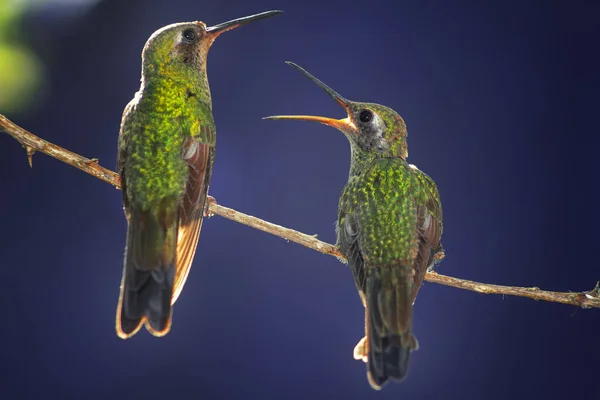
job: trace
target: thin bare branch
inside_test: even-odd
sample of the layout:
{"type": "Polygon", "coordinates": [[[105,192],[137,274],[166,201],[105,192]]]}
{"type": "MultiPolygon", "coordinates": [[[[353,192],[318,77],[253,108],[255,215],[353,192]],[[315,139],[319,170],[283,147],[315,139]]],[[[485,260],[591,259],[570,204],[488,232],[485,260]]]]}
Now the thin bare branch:
{"type": "Polygon", "coordinates": [[[15,124],[0,113],[0,131],[4,131],[10,135],[19,142],[25,148],[30,166],[32,166],[32,156],[37,151],[44,153],[65,163],[75,167],[120,189],[120,176],[114,172],[99,165],[97,159],[88,159],[44,140],[36,136],[15,124]]]}
{"type": "Polygon", "coordinates": [[[320,252],[324,254],[335,256],[345,262],[344,258],[335,246],[319,240],[314,236],[309,235],[265,221],[259,218],[252,216],[243,213],[217,204],[214,198],[209,198],[209,212],[251,227],[280,237],[288,241],[291,241],[320,252]]]}
{"type": "MultiPolygon", "coordinates": [[[[528,288],[488,284],[442,275],[435,272],[427,272],[425,280],[444,285],[485,294],[496,294],[526,297],[537,300],[567,304],[585,308],[600,308],[600,281],[591,291],[569,293],[563,292],[544,291],[536,287],[528,288]]],[[[97,159],[88,159],[44,140],[36,136],[15,124],[0,114],[0,131],[6,132],[23,145],[27,152],[28,161],[31,167],[31,158],[35,152],[44,153],[79,169],[120,189],[120,178],[118,174],[106,168],[100,166],[97,159]]],[[[325,254],[337,257],[340,261],[345,262],[344,258],[335,246],[319,240],[314,236],[307,235],[303,233],[268,222],[263,220],[217,204],[214,198],[209,197],[208,213],[218,215],[251,227],[280,237],[325,254]]],[[[445,256],[441,252],[436,258],[441,259],[445,256]]]]}
{"type": "Polygon", "coordinates": [[[533,299],[566,304],[573,305],[583,308],[600,308],[600,282],[597,282],[595,287],[591,290],[583,292],[564,292],[544,291],[537,287],[518,287],[488,284],[442,275],[435,272],[428,272],[424,280],[449,286],[473,291],[485,294],[493,294],[526,297],[533,299]]]}

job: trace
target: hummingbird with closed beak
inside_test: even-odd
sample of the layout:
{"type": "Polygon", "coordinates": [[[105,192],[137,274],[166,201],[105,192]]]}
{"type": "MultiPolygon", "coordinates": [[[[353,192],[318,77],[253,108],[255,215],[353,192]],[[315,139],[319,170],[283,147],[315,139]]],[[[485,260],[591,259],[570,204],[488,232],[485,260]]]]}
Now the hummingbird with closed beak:
{"type": "Polygon", "coordinates": [[[314,121],[339,129],[350,141],[351,157],[349,177],[340,197],[336,227],[338,248],[347,260],[365,310],[365,336],[354,349],[354,358],[367,362],[367,378],[372,387],[378,390],[390,380],[399,380],[406,376],[411,351],[418,349],[418,343],[412,328],[412,314],[414,302],[427,270],[433,268],[443,253],[441,242],[442,228],[442,209],[438,190],[433,180],[415,166],[407,162],[407,132],[404,120],[393,110],[383,105],[351,101],[346,99],[298,65],[288,62],[320,87],[346,110],[347,117],[342,119],[300,115],[296,116],[271,116],[266,119],[288,119],[314,121]]]}
{"type": "Polygon", "coordinates": [[[210,90],[207,75],[207,54],[214,41],[220,34],[251,22],[276,15],[283,11],[269,11],[209,27],[201,21],[177,23],[163,27],[152,34],[143,48],[141,87],[126,107],[122,116],[118,147],[118,171],[121,181],[124,210],[128,224],[122,281],[116,316],[116,332],[120,338],[130,338],[144,325],[153,336],[164,336],[169,332],[172,322],[172,307],[183,289],[197,248],[214,161],[216,137],[210,90]]]}

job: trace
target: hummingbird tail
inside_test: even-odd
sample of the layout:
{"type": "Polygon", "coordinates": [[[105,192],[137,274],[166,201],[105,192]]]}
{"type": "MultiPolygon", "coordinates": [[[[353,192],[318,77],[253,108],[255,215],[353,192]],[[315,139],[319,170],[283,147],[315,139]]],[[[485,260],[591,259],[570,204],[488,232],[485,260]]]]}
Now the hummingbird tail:
{"type": "Polygon", "coordinates": [[[130,216],[127,234],[127,243],[121,291],[117,313],[116,329],[118,336],[125,339],[137,333],[145,321],[148,331],[155,336],[165,336],[171,328],[171,304],[176,268],[177,218],[167,218],[163,215],[158,217],[150,212],[139,212],[133,211],[130,216]]]}
{"type": "Polygon", "coordinates": [[[367,279],[366,293],[367,331],[367,339],[369,344],[368,365],[368,378],[372,388],[379,389],[390,379],[401,380],[407,374],[410,352],[418,348],[418,343],[412,332],[412,292],[411,279],[404,268],[400,267],[391,269],[389,267],[384,269],[374,269],[367,279]]]}

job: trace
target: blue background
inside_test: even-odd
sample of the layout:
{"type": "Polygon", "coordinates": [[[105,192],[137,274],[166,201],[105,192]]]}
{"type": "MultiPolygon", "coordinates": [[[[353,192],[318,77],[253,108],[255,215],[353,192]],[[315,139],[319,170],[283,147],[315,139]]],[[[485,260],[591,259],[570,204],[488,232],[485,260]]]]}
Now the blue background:
{"type": "MultiPolygon", "coordinates": [[[[350,147],[342,134],[328,127],[304,122],[260,120],[267,115],[297,112],[343,118],[343,109],[283,61],[292,59],[350,99],[377,102],[394,108],[407,120],[410,161],[434,178],[441,192],[445,221],[443,242],[448,254],[438,272],[478,281],[565,291],[589,291],[600,277],[597,258],[600,221],[597,156],[600,143],[598,124],[600,9],[599,2],[506,1],[502,2],[388,1],[129,1],[105,0],[85,13],[65,15],[46,8],[25,20],[25,36],[47,64],[49,81],[35,109],[12,118],[19,124],[50,141],[114,168],[121,111],[139,87],[141,48],[150,34],[164,24],[197,19],[212,24],[270,9],[284,9],[285,14],[222,35],[210,52],[208,64],[218,136],[217,155],[210,193],[224,205],[333,242],[338,197],[347,177],[350,147]]],[[[46,156],[36,155],[30,170],[23,149],[7,135],[0,135],[0,235],[1,261],[0,394],[2,398],[325,399],[535,399],[600,398],[600,311],[513,297],[488,296],[425,282],[415,306],[414,329],[422,347],[413,354],[408,378],[377,393],[367,384],[364,365],[352,359],[352,349],[363,334],[363,311],[349,271],[335,259],[217,216],[205,221],[196,258],[183,294],[175,306],[173,330],[161,340],[143,332],[124,342],[114,333],[114,318],[121,273],[126,224],[119,192],[109,185],[46,156]]]]}

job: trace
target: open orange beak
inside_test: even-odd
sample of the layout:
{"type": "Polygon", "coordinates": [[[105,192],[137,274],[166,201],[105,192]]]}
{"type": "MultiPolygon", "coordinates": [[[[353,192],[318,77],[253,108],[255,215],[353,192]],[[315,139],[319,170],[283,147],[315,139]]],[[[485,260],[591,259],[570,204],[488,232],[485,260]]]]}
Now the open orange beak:
{"type": "Polygon", "coordinates": [[[340,130],[345,131],[349,129],[355,130],[356,128],[353,122],[348,119],[350,118],[337,119],[318,116],[302,115],[278,115],[274,116],[267,116],[262,119],[281,120],[287,119],[290,120],[300,120],[313,121],[321,123],[335,128],[340,130]]]}
{"type": "MultiPolygon", "coordinates": [[[[262,119],[279,119],[298,120],[315,121],[335,128],[343,131],[344,132],[349,131],[357,132],[358,130],[354,123],[348,115],[348,117],[341,119],[327,118],[329,117],[301,115],[278,115],[265,117],[262,119]]],[[[293,67],[302,73],[326,92],[331,97],[346,110],[349,115],[350,107],[350,102],[310,73],[298,65],[290,61],[286,61],[287,64],[293,67]]]]}
{"type": "Polygon", "coordinates": [[[283,13],[283,11],[279,10],[273,10],[257,14],[236,19],[213,26],[206,28],[206,32],[210,34],[215,38],[221,34],[225,32],[255,21],[266,18],[283,13]]]}

